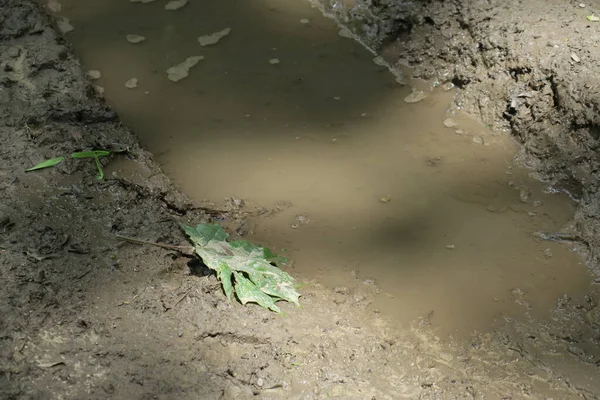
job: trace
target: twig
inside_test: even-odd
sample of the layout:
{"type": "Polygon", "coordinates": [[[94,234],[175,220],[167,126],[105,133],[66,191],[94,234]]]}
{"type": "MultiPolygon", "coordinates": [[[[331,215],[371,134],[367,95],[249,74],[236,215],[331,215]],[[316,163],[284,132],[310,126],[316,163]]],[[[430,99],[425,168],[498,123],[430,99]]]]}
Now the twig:
{"type": "Polygon", "coordinates": [[[182,246],[170,245],[142,240],[133,238],[116,235],[118,239],[132,243],[143,245],[150,245],[170,250],[173,250],[185,255],[190,256],[195,256],[195,250],[193,246],[182,246]]]}
{"type": "Polygon", "coordinates": [[[533,232],[532,235],[546,241],[563,242],[574,242],[581,243],[589,247],[589,243],[578,234],[565,233],[559,232],[550,233],[544,232],[537,232],[533,232]]]}
{"type": "Polygon", "coordinates": [[[187,295],[188,295],[192,288],[190,286],[190,288],[186,290],[186,291],[172,306],[165,310],[165,312],[171,310],[169,309],[173,309],[176,306],[182,301],[184,300],[187,295]]]}
{"type": "Polygon", "coordinates": [[[91,268],[81,274],[75,277],[77,279],[81,279],[85,277],[87,275],[93,270],[91,268]]]}

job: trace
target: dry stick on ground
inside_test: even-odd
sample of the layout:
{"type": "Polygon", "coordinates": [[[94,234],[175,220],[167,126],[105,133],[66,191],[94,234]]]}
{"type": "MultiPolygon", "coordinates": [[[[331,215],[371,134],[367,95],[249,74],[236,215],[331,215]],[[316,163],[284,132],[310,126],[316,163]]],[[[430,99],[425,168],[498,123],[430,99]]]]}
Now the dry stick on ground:
{"type": "Polygon", "coordinates": [[[142,240],[123,236],[117,235],[116,236],[118,239],[132,243],[143,245],[150,245],[170,250],[173,250],[185,255],[191,257],[195,256],[195,248],[192,246],[182,246],[170,245],[142,240]]]}
{"type": "MultiPolygon", "coordinates": [[[[173,250],[187,256],[194,257],[195,255],[195,248],[192,246],[182,246],[170,245],[147,241],[142,240],[123,236],[119,235],[116,235],[117,239],[136,244],[145,245],[150,245],[170,250],[173,250]]],[[[185,293],[174,305],[170,307],[165,310],[166,311],[174,307],[182,301],[188,294],[191,289],[190,287],[185,293]]],[[[140,294],[139,293],[134,296],[134,300],[140,294]]],[[[142,294],[146,289],[147,285],[142,291],[142,294]]]]}

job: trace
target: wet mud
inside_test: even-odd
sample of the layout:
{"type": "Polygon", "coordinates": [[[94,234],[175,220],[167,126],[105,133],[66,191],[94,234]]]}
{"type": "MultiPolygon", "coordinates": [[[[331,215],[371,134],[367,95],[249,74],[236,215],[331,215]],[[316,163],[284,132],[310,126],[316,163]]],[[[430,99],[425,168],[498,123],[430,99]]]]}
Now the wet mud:
{"type": "MultiPolygon", "coordinates": [[[[600,308],[594,291],[578,297],[560,297],[549,318],[504,319],[468,338],[438,338],[426,317],[407,330],[367,306],[376,294],[368,284],[333,291],[311,281],[303,290],[302,309],[283,304],[287,318],[226,301],[215,278],[195,273],[187,267],[188,259],[170,251],[117,242],[115,234],[174,244],[185,243],[177,222],[204,222],[224,215],[189,199],[165,176],[151,154],[140,147],[137,137],[104,102],[44,7],[35,1],[3,0],[0,16],[0,133],[4,140],[0,150],[0,316],[0,397],[11,399],[149,398],[300,399],[327,398],[356,399],[515,398],[599,398],[600,338],[600,308]],[[130,153],[103,160],[108,172],[105,181],[97,182],[94,164],[75,159],[39,173],[24,173],[25,169],[45,159],[91,148],[121,149],[127,147],[130,153]],[[128,175],[112,174],[111,163],[126,163],[128,175]]],[[[367,17],[355,16],[363,38],[393,60],[395,39],[411,37],[408,62],[421,61],[419,77],[432,78],[451,62],[455,71],[449,80],[461,86],[454,103],[488,123],[512,129],[524,144],[523,160],[554,188],[566,190],[579,202],[572,228],[551,238],[571,240],[590,254],[590,270],[595,273],[595,167],[597,160],[594,150],[598,97],[584,86],[594,83],[592,52],[579,51],[575,60],[560,41],[559,50],[570,58],[569,67],[539,68],[545,58],[552,64],[558,56],[524,57],[524,69],[504,61],[512,54],[530,54],[518,40],[504,43],[505,51],[483,65],[488,34],[519,19],[522,35],[535,29],[535,21],[548,32],[559,34],[566,17],[579,14],[574,4],[544,2],[545,21],[539,22],[540,5],[515,9],[502,4],[477,7],[458,1],[428,4],[428,9],[413,8],[409,11],[373,4],[367,17]],[[462,57],[443,61],[434,43],[420,45],[418,38],[435,37],[432,32],[461,36],[466,41],[442,48],[462,57]],[[493,72],[507,77],[498,94],[490,90],[493,72]],[[510,88],[518,88],[514,112],[504,113],[510,88]],[[481,37],[483,45],[473,47],[471,39],[481,37]],[[522,96],[520,84],[533,93],[522,96]],[[552,121],[553,130],[541,128],[552,121]]],[[[572,43],[594,45],[584,26],[568,33],[572,43]]],[[[225,215],[234,224],[242,214],[233,207],[225,215]]],[[[509,40],[513,28],[503,28],[497,40],[509,40]]],[[[515,291],[515,301],[524,294],[515,291]]]]}

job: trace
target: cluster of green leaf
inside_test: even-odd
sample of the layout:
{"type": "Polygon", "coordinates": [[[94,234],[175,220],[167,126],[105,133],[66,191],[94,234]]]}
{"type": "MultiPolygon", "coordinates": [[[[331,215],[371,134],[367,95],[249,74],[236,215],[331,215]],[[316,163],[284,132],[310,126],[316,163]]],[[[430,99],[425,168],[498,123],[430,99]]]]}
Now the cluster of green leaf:
{"type": "Polygon", "coordinates": [[[222,227],[216,224],[199,224],[194,227],[182,225],[183,229],[193,243],[197,254],[207,266],[215,271],[218,278],[228,299],[235,293],[242,304],[253,302],[278,313],[282,313],[280,309],[275,303],[280,300],[291,302],[299,306],[299,294],[296,290],[296,282],[291,276],[277,267],[276,263],[283,263],[287,260],[274,254],[266,248],[257,246],[245,240],[239,240],[227,242],[228,234],[222,227]]]}
{"type": "MultiPolygon", "coordinates": [[[[114,152],[103,150],[92,150],[94,151],[77,152],[71,154],[71,158],[75,159],[92,158],[94,159],[98,172],[97,179],[102,181],[104,178],[104,172],[101,164],[99,158],[102,157],[108,156],[114,152]]],[[[62,156],[46,160],[26,170],[26,172],[47,168],[55,166],[62,162],[66,158],[62,156]]]]}

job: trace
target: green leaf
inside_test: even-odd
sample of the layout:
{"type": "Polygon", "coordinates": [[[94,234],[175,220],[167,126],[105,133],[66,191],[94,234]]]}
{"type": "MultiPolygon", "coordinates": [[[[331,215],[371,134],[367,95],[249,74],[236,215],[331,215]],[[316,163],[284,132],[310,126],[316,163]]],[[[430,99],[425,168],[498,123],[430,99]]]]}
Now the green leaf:
{"type": "Polygon", "coordinates": [[[593,14],[591,15],[586,16],[586,19],[591,22],[596,22],[600,21],[600,17],[597,16],[593,14]]]}
{"type": "Polygon", "coordinates": [[[223,228],[216,224],[199,224],[194,228],[189,226],[183,225],[182,226],[185,232],[189,237],[192,242],[197,246],[205,247],[211,241],[221,242],[226,240],[229,236],[224,230],[223,228]]]}
{"type": "Polygon", "coordinates": [[[40,163],[35,166],[25,170],[27,172],[55,166],[64,160],[64,157],[58,157],[50,159],[44,161],[40,163]]]}
{"type": "Polygon", "coordinates": [[[217,277],[222,283],[223,289],[229,301],[231,299],[233,291],[232,282],[231,280],[233,272],[225,262],[222,262],[216,270],[217,277]]]}
{"type": "Polygon", "coordinates": [[[251,281],[247,279],[241,274],[237,272],[233,272],[237,283],[235,285],[236,294],[241,303],[245,304],[249,302],[254,302],[265,308],[270,309],[278,313],[282,312],[275,304],[273,298],[259,290],[251,281]]]}
{"type": "Polygon", "coordinates": [[[96,150],[92,151],[89,151],[72,153],[70,157],[78,159],[85,158],[91,158],[102,157],[110,155],[111,153],[110,151],[100,150],[96,150]]]}
{"type": "Polygon", "coordinates": [[[233,290],[242,303],[253,302],[277,312],[281,312],[274,302],[281,300],[291,302],[299,306],[299,294],[296,290],[297,286],[295,281],[289,274],[272,264],[287,262],[285,258],[277,256],[267,249],[244,240],[227,242],[228,234],[222,227],[216,224],[199,224],[195,227],[182,225],[182,228],[194,244],[196,252],[208,267],[216,271],[218,278],[221,282],[226,296],[230,299],[233,290]],[[232,277],[235,281],[235,285],[232,285],[232,277]]]}

